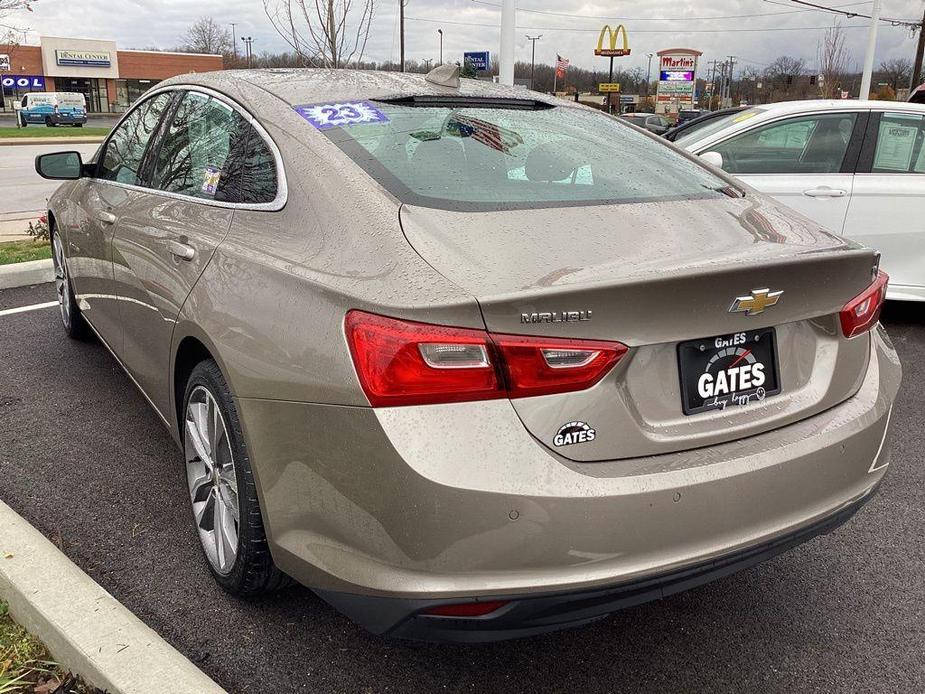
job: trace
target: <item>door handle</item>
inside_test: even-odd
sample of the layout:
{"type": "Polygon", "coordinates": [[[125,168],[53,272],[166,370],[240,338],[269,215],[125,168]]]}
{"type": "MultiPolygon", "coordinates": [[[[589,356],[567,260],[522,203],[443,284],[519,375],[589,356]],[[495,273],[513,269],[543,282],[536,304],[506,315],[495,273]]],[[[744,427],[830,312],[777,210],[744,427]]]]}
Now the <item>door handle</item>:
{"type": "Polygon", "coordinates": [[[823,186],[821,187],[805,190],[803,194],[810,197],[819,198],[838,198],[847,196],[847,191],[839,189],[835,189],[823,186]]]}
{"type": "Polygon", "coordinates": [[[178,259],[189,261],[193,260],[196,254],[196,250],[190,245],[173,240],[169,240],[167,244],[169,252],[178,259]]]}
{"type": "Polygon", "coordinates": [[[96,210],[96,218],[101,222],[105,224],[113,224],[117,221],[117,217],[113,213],[103,210],[96,210]]]}

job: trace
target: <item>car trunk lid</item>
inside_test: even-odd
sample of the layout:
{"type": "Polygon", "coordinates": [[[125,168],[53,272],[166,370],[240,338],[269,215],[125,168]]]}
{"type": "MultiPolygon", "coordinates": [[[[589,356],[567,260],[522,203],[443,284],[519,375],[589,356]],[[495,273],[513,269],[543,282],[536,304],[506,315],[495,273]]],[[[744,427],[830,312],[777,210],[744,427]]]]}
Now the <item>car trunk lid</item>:
{"type": "Polygon", "coordinates": [[[857,391],[868,357],[867,338],[846,340],[838,329],[838,310],[871,283],[876,254],[835,236],[764,197],[751,195],[744,198],[553,208],[474,213],[403,205],[401,225],[412,247],[436,269],[477,298],[490,332],[620,341],[633,349],[610,374],[589,390],[512,400],[515,408],[532,435],[567,458],[588,461],[656,454],[708,445],[766,431],[831,407],[857,391]],[[734,342],[772,327],[780,393],[737,406],[684,414],[678,344],[699,339],[706,349],[715,349],[718,336],[734,342]],[[777,303],[762,310],[729,312],[735,299],[762,296],[761,290],[781,291],[777,303]],[[562,429],[578,422],[595,431],[576,445],[557,445],[562,429]]]}

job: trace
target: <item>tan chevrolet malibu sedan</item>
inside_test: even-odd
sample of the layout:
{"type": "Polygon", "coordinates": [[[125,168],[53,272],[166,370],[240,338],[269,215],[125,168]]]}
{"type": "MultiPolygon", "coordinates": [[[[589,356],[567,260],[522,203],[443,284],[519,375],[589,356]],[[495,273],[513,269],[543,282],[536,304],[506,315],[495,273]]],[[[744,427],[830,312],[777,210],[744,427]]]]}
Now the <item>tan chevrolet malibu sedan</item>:
{"type": "Polygon", "coordinates": [[[270,70],[189,75],[162,82],[134,104],[89,163],[72,151],[38,157],[37,170],[47,178],[68,179],[48,202],[61,315],[68,335],[97,334],[145,396],[182,449],[195,529],[216,582],[235,595],[250,595],[298,580],[373,633],[436,640],[477,641],[515,637],[586,623],[625,607],[700,584],[756,563],[840,525],[872,496],[889,464],[888,425],[902,370],[879,318],[887,284],[876,253],[840,237],[638,128],[588,108],[528,91],[455,78],[352,71],[270,70]]]}

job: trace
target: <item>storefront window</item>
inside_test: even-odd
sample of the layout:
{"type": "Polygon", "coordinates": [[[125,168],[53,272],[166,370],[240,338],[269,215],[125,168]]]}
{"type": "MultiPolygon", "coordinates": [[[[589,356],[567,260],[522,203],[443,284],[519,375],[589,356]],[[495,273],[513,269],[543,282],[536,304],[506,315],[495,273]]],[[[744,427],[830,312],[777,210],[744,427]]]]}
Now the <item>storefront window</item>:
{"type": "Polygon", "coordinates": [[[116,82],[116,109],[120,111],[125,111],[144,93],[160,81],[158,80],[118,79],[116,82]]]}

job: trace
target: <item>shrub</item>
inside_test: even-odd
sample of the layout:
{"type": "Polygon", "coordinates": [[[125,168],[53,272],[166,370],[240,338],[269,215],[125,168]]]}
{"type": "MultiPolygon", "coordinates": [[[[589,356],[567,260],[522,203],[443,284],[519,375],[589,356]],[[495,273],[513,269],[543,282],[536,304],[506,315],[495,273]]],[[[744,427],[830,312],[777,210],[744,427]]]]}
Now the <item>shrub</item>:
{"type": "Polygon", "coordinates": [[[50,241],[49,229],[47,216],[44,215],[39,218],[37,222],[29,222],[28,228],[26,233],[36,241],[42,241],[46,242],[50,241]]]}

